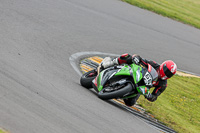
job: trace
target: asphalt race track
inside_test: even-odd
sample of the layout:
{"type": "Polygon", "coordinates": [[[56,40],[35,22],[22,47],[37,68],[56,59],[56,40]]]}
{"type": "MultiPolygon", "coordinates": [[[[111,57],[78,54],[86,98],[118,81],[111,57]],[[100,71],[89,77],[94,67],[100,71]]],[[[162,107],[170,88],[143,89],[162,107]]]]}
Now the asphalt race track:
{"type": "Polygon", "coordinates": [[[130,132],[141,133],[154,133],[158,131],[141,120],[128,112],[99,99],[96,95],[80,86],[79,81],[80,77],[71,65],[69,58],[75,53],[87,51],[93,51],[116,54],[129,53],[131,54],[136,53],[147,59],[152,59],[160,63],[167,59],[171,59],[175,61],[179,69],[191,72],[196,74],[200,74],[200,64],[199,60],[200,54],[200,30],[138,8],[118,0],[37,0],[5,0],[0,2],[0,104],[0,126],[12,133],[103,133],[126,133],[130,132]]]}

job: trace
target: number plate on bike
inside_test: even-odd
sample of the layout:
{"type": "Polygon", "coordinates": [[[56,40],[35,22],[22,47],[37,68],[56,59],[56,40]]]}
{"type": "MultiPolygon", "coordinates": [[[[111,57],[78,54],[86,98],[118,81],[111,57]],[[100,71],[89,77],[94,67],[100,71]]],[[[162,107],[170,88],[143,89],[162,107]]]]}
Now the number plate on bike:
{"type": "Polygon", "coordinates": [[[143,77],[145,84],[145,85],[150,86],[152,86],[152,77],[150,73],[148,72],[147,71],[143,77]]]}

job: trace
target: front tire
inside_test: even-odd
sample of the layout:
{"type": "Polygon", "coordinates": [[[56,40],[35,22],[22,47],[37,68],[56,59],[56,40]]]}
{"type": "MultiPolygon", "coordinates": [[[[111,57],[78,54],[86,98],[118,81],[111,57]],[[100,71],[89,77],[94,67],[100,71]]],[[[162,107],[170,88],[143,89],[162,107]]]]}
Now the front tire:
{"type": "Polygon", "coordinates": [[[126,94],[132,91],[132,86],[129,82],[127,85],[122,88],[121,88],[118,90],[117,90],[110,92],[101,92],[103,91],[98,92],[98,97],[102,99],[103,100],[107,100],[115,98],[121,98],[126,94]]]}
{"type": "Polygon", "coordinates": [[[91,71],[84,73],[81,77],[80,82],[83,87],[88,88],[86,89],[92,88],[92,80],[96,78],[95,77],[98,75],[96,74],[91,76],[93,77],[88,76],[92,73],[95,73],[95,70],[91,70],[91,71]]]}

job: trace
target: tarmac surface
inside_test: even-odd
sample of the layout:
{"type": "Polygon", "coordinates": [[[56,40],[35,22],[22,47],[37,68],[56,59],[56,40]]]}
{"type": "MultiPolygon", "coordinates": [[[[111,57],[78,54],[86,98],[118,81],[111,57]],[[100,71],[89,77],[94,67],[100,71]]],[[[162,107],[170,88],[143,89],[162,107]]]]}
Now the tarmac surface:
{"type": "Polygon", "coordinates": [[[125,133],[129,132],[146,133],[154,133],[158,131],[130,113],[99,99],[96,95],[80,86],[79,81],[80,77],[70,64],[69,57],[75,53],[87,51],[97,51],[107,53],[119,54],[128,53],[132,54],[136,53],[147,59],[152,59],[160,63],[167,59],[171,59],[175,61],[179,69],[198,74],[200,74],[200,64],[199,60],[200,54],[200,30],[194,28],[136,7],[130,5],[119,0],[83,0],[33,0],[3,0],[0,5],[0,107],[0,126],[12,133],[80,133],[112,133],[116,132],[125,133]]]}

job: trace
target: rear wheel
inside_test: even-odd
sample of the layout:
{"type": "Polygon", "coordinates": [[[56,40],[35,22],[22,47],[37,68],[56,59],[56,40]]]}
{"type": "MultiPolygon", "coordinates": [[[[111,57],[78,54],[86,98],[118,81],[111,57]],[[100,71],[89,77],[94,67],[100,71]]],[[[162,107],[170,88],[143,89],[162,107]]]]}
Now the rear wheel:
{"type": "Polygon", "coordinates": [[[106,91],[110,89],[110,87],[106,87],[102,90],[104,91],[100,91],[98,94],[98,97],[104,100],[106,100],[116,98],[121,98],[126,94],[132,91],[132,85],[129,83],[126,84],[126,85],[122,87],[112,91],[106,91]]]}
{"type": "Polygon", "coordinates": [[[92,88],[92,80],[97,76],[97,72],[95,70],[91,70],[91,71],[84,73],[81,77],[80,82],[82,86],[89,89],[90,88],[92,88]]]}

